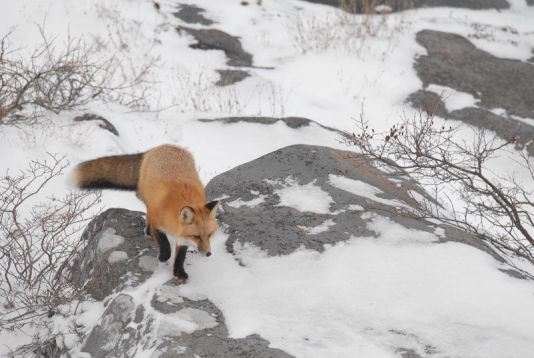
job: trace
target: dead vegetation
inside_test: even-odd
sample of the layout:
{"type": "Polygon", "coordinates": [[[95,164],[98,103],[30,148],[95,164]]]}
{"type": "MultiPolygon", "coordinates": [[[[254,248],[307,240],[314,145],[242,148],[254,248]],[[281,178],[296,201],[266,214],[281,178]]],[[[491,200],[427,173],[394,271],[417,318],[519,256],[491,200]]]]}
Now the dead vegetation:
{"type": "Polygon", "coordinates": [[[503,175],[492,172],[489,168],[489,161],[507,156],[508,148],[516,142],[514,136],[507,141],[500,140],[493,134],[477,129],[468,130],[470,135],[465,140],[465,128],[462,129],[437,125],[434,119],[432,109],[428,108],[426,112],[420,112],[418,116],[411,118],[406,117],[387,131],[380,133],[371,128],[362,113],[358,122],[358,131],[348,135],[348,144],[356,146],[366,155],[405,171],[432,193],[432,200],[419,199],[421,207],[411,213],[415,217],[427,219],[435,219],[471,232],[503,252],[511,253],[534,262],[534,189],[534,160],[523,152],[518,163],[524,173],[521,178],[515,173],[503,175]]]}
{"type": "Polygon", "coordinates": [[[340,0],[340,11],[316,14],[300,12],[296,17],[291,19],[290,27],[295,46],[303,53],[314,52],[321,52],[332,49],[347,51],[352,54],[363,55],[364,50],[369,44],[371,39],[375,41],[381,40],[385,46],[384,51],[388,52],[393,44],[394,35],[404,27],[404,19],[400,17],[391,18],[388,6],[381,6],[377,0],[340,0]]]}
{"type": "Polygon", "coordinates": [[[61,268],[63,264],[72,260],[82,245],[80,233],[86,223],[97,211],[100,195],[92,192],[70,191],[62,197],[52,197],[45,201],[35,201],[37,197],[42,197],[53,180],[59,177],[68,164],[64,158],[49,153],[47,160],[31,161],[26,169],[14,175],[7,173],[0,179],[0,286],[0,294],[3,299],[0,309],[0,329],[17,329],[29,323],[39,324],[40,318],[56,314],[62,305],[70,302],[79,295],[79,290],[71,285],[66,278],[68,272],[63,272],[61,268]]]}
{"type": "Polygon", "coordinates": [[[142,109],[145,105],[145,94],[148,82],[147,75],[154,62],[147,63],[133,71],[126,71],[124,63],[114,56],[99,56],[98,51],[100,44],[96,42],[68,36],[64,43],[46,35],[44,26],[38,26],[42,43],[28,53],[20,49],[14,48],[11,40],[13,30],[0,39],[0,124],[32,123],[48,111],[56,113],[76,108],[97,100],[117,102],[135,108],[142,109]]]}

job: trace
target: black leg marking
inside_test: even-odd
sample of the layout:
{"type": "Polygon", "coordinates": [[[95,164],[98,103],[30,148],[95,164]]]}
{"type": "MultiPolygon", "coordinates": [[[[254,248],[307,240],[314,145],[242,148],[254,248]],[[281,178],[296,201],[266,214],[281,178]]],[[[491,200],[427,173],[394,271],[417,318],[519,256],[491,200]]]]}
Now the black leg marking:
{"type": "Polygon", "coordinates": [[[185,272],[184,265],[188,247],[186,246],[179,246],[177,250],[174,266],[174,275],[183,281],[187,280],[188,276],[189,275],[185,272]]]}
{"type": "Polygon", "coordinates": [[[156,229],[155,234],[156,238],[158,242],[159,248],[159,257],[158,257],[161,262],[166,262],[171,256],[171,250],[169,242],[166,235],[162,232],[156,229]]]}
{"type": "Polygon", "coordinates": [[[149,224],[147,222],[146,231],[145,229],[146,235],[150,237],[151,233],[151,228],[149,224]]]}

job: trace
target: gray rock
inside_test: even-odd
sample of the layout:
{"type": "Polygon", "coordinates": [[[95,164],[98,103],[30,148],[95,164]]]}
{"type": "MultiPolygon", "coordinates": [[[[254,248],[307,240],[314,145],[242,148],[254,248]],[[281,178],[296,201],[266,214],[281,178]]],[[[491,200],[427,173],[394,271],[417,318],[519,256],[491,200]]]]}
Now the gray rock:
{"type": "Polygon", "coordinates": [[[73,261],[70,275],[70,279],[75,286],[81,287],[95,299],[101,300],[116,290],[129,286],[135,286],[146,279],[152,272],[141,268],[143,257],[147,256],[155,259],[157,251],[156,245],[144,234],[145,225],[144,214],[139,212],[134,212],[123,209],[109,209],[92,220],[81,237],[85,242],[85,247],[78,258],[73,261]],[[121,260],[115,261],[117,252],[121,252],[121,260]]]}
{"type": "Polygon", "coordinates": [[[220,79],[214,85],[222,87],[231,85],[241,81],[250,76],[249,72],[238,70],[217,70],[220,76],[220,79]]]}
{"type": "Polygon", "coordinates": [[[92,358],[121,357],[133,357],[136,352],[131,349],[136,347],[140,338],[139,332],[135,328],[127,326],[134,320],[136,313],[136,308],[131,296],[125,294],[121,294],[114,299],[109,305],[100,320],[100,322],[90,333],[81,351],[90,353],[92,358]]]}
{"type": "MultiPolygon", "coordinates": [[[[394,1],[386,0],[377,1],[377,5],[388,5],[394,12],[399,11],[416,8],[433,7],[455,7],[473,9],[505,9],[510,7],[509,3],[505,0],[396,0],[394,1]]],[[[336,7],[340,7],[345,10],[354,13],[369,13],[369,0],[346,1],[349,6],[341,6],[342,2],[339,0],[301,0],[308,2],[322,4],[336,7]]],[[[529,1],[534,1],[534,0],[526,0],[529,1]]]]}
{"type": "Polygon", "coordinates": [[[515,115],[528,118],[534,118],[534,66],[530,63],[517,60],[499,58],[477,48],[466,39],[458,35],[430,30],[424,30],[417,33],[416,41],[426,49],[428,55],[423,55],[416,59],[415,68],[425,87],[431,84],[446,86],[470,94],[479,100],[479,106],[483,108],[504,108],[509,115],[515,115]]]}
{"type": "Polygon", "coordinates": [[[216,29],[195,29],[182,26],[177,28],[179,32],[183,30],[195,38],[197,43],[191,46],[192,48],[206,50],[223,50],[228,59],[227,64],[231,66],[252,66],[252,55],[244,51],[238,38],[216,29]]]}
{"type": "Polygon", "coordinates": [[[318,126],[329,131],[333,132],[342,137],[347,137],[347,133],[338,130],[331,127],[325,126],[319,123],[309,119],[301,117],[283,117],[279,118],[269,117],[223,117],[225,118],[207,119],[199,119],[199,121],[204,122],[221,122],[226,124],[245,123],[256,123],[266,125],[271,125],[281,121],[286,124],[289,128],[296,129],[306,127],[313,123],[318,126]]]}
{"type": "Polygon", "coordinates": [[[104,129],[107,130],[113,134],[119,137],[119,133],[113,124],[106,119],[99,115],[91,113],[85,113],[85,114],[78,116],[74,117],[73,120],[77,122],[84,121],[98,121],[99,123],[99,127],[104,129]]]}
{"type": "MultiPolygon", "coordinates": [[[[419,205],[408,193],[410,189],[426,197],[425,192],[405,174],[382,165],[379,169],[361,155],[318,146],[296,145],[281,149],[219,175],[207,184],[208,197],[223,197],[220,219],[228,231],[227,249],[238,256],[234,249],[236,243],[252,243],[270,255],[288,254],[301,246],[320,251],[324,250],[325,245],[348,239],[351,235],[377,235],[366,226],[372,214],[381,215],[409,228],[434,232],[437,226],[428,222],[412,219],[403,215],[405,209],[419,205]],[[310,200],[319,195],[328,202],[305,207],[288,202],[287,190],[290,185],[306,187],[310,200]],[[346,186],[359,182],[355,192],[346,186]]],[[[270,343],[256,334],[237,339],[230,338],[223,314],[213,303],[206,299],[194,300],[180,296],[180,289],[172,280],[155,289],[151,284],[143,286],[143,294],[115,293],[122,288],[143,283],[150,277],[156,257],[155,245],[143,235],[145,223],[142,213],[119,209],[111,209],[96,217],[88,226],[83,235],[86,245],[72,265],[71,280],[99,300],[116,292],[103,303],[108,307],[85,339],[82,349],[94,358],[112,357],[126,358],[149,352],[159,357],[238,357],[265,358],[292,357],[281,350],[268,347],[270,343]],[[117,252],[125,252],[128,258],[109,265],[109,256],[117,252]]],[[[499,259],[501,258],[481,241],[459,230],[446,226],[440,226],[443,230],[441,241],[453,240],[475,246],[499,259]]],[[[428,354],[434,354],[436,348],[409,334],[399,330],[396,334],[405,335],[428,354]]],[[[396,351],[403,357],[418,357],[419,351],[401,346],[396,351]]],[[[502,270],[513,277],[524,278],[517,270],[502,270]]]]}
{"type": "Polygon", "coordinates": [[[132,297],[126,294],[121,294],[112,300],[99,322],[92,330],[85,341],[82,351],[90,353],[93,358],[115,357],[119,358],[136,357],[141,351],[152,350],[157,357],[184,357],[193,358],[198,356],[205,357],[260,357],[285,358],[292,357],[279,349],[269,348],[269,342],[256,335],[238,339],[229,338],[223,315],[209,300],[196,301],[176,296],[176,286],[171,282],[167,282],[152,298],[151,305],[155,311],[148,310],[141,304],[136,307],[132,297]],[[187,325],[180,324],[179,320],[187,322],[187,325]]]}
{"type": "Polygon", "coordinates": [[[214,23],[213,21],[207,18],[202,14],[205,10],[197,6],[189,4],[181,4],[178,11],[173,14],[174,16],[187,23],[196,24],[206,25],[210,25],[214,23]]]}
{"type": "Polygon", "coordinates": [[[414,107],[439,116],[446,119],[454,119],[476,127],[493,131],[501,138],[506,141],[510,141],[514,137],[516,141],[515,146],[516,150],[521,150],[525,149],[530,156],[534,156],[534,143],[532,140],[534,137],[534,126],[522,122],[509,117],[497,115],[485,109],[472,107],[468,107],[450,112],[447,111],[440,97],[435,93],[423,90],[421,90],[409,96],[408,100],[414,107]]]}
{"type": "MultiPolygon", "coordinates": [[[[110,209],[93,219],[84,232],[82,237],[85,242],[84,249],[69,267],[71,281],[98,300],[104,300],[107,307],[97,324],[90,331],[81,350],[90,354],[94,358],[114,357],[121,358],[134,358],[144,351],[154,351],[158,357],[255,357],[287,358],[291,356],[280,350],[269,347],[269,342],[256,335],[238,339],[229,338],[227,328],[222,314],[209,300],[193,301],[180,297],[178,287],[171,281],[166,283],[153,294],[147,291],[147,298],[137,297],[136,302],[130,294],[120,293],[111,299],[106,299],[109,295],[128,287],[135,287],[148,279],[158,264],[156,245],[144,235],[145,221],[142,213],[119,209],[110,209]],[[128,258],[117,261],[109,259],[117,256],[117,251],[128,258]],[[175,322],[181,320],[189,323],[185,326],[175,322]],[[194,331],[187,327],[195,327],[194,331]]],[[[56,341],[50,340],[50,344],[42,345],[41,352],[58,352],[55,356],[64,353],[51,344],[56,341]]]]}
{"type": "Polygon", "coordinates": [[[418,354],[415,350],[411,349],[401,348],[399,349],[395,352],[400,354],[402,358],[423,358],[422,356],[418,354]]]}
{"type": "MultiPolygon", "coordinates": [[[[322,252],[326,245],[350,239],[351,235],[362,236],[372,236],[377,235],[366,226],[371,220],[370,213],[382,215],[406,227],[431,232],[435,231],[436,225],[422,220],[416,220],[405,214],[408,208],[420,205],[409,195],[409,189],[430,199],[428,195],[404,173],[386,167],[376,168],[363,155],[316,146],[296,145],[281,149],[235,168],[212,179],[206,188],[209,198],[223,198],[220,219],[226,226],[229,237],[226,243],[227,251],[235,253],[236,244],[252,244],[262,249],[269,255],[283,255],[292,253],[301,246],[322,252]],[[281,205],[284,190],[289,184],[319,191],[330,204],[320,210],[294,207],[290,205],[281,205]],[[357,183],[360,187],[357,194],[343,189],[335,182],[336,178],[349,183],[357,183]],[[373,187],[377,188],[375,200],[363,195],[373,187]]],[[[502,260],[494,251],[476,237],[447,226],[443,226],[445,234],[440,241],[457,241],[477,247],[502,260]]]]}
{"type": "MultiPolygon", "coordinates": [[[[184,333],[170,340],[164,339],[157,350],[161,353],[160,357],[182,357],[193,358],[197,356],[219,358],[234,357],[267,358],[290,357],[292,356],[278,349],[268,348],[269,342],[256,335],[251,335],[244,338],[234,339],[228,337],[228,330],[225,324],[223,316],[219,309],[208,300],[201,300],[195,301],[184,298],[183,302],[175,304],[170,309],[168,305],[162,312],[166,314],[169,314],[183,310],[193,310],[203,312],[216,320],[217,325],[189,333],[184,333]]],[[[161,306],[155,305],[156,310],[160,310],[161,306]]]]}

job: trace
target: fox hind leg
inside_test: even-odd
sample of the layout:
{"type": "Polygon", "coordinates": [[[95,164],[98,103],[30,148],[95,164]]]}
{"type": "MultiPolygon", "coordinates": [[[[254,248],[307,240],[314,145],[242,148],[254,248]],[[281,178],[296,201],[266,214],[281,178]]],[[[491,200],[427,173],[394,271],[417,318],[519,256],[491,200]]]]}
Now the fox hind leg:
{"type": "Polygon", "coordinates": [[[186,282],[188,278],[188,274],[185,272],[184,265],[188,247],[186,246],[178,246],[174,264],[173,272],[175,277],[176,277],[178,283],[184,283],[186,282]]]}

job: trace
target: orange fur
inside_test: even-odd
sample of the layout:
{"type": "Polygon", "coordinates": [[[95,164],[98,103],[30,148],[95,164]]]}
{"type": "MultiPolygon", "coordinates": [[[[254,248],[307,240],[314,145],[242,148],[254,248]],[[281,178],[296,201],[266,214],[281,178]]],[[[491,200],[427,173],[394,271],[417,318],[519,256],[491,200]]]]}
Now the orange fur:
{"type": "Polygon", "coordinates": [[[218,205],[207,206],[204,188],[199,178],[192,155],[185,149],[172,145],[161,145],[141,154],[100,158],[79,164],[75,172],[77,185],[82,188],[110,188],[136,190],[147,207],[147,222],[151,230],[150,237],[156,241],[156,229],[171,235],[177,240],[177,245],[184,244],[184,240],[193,241],[202,252],[210,253],[210,239],[212,235],[218,228],[218,224],[215,218],[215,214],[218,205]]]}

